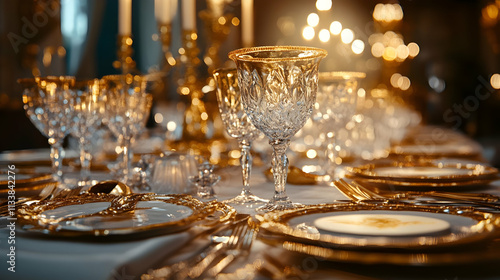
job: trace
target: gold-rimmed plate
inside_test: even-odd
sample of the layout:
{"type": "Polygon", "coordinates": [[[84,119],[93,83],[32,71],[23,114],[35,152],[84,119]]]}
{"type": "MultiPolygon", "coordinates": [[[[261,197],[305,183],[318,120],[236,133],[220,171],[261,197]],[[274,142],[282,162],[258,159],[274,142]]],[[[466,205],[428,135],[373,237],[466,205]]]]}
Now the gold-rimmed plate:
{"type": "Polygon", "coordinates": [[[236,210],[220,202],[203,203],[189,195],[175,194],[164,195],[160,194],[132,194],[127,196],[139,199],[131,211],[126,211],[115,214],[98,214],[110,209],[114,200],[125,197],[106,194],[83,194],[83,195],[37,202],[24,206],[18,210],[18,220],[25,231],[60,236],[127,236],[135,234],[150,235],[178,232],[200,223],[217,223],[226,221],[233,218],[236,210]]]}
{"type": "Polygon", "coordinates": [[[349,176],[381,182],[387,181],[392,182],[399,182],[406,185],[417,184],[433,184],[437,186],[452,186],[462,183],[468,186],[467,182],[477,183],[481,182],[494,180],[498,174],[498,169],[476,161],[470,161],[447,159],[437,159],[433,160],[427,159],[421,159],[416,161],[397,162],[395,161],[379,161],[364,165],[353,167],[346,167],[349,176]]]}
{"type": "Polygon", "coordinates": [[[317,258],[321,260],[344,263],[352,263],[370,265],[384,265],[430,267],[436,266],[463,265],[475,265],[495,262],[496,263],[500,262],[500,256],[498,253],[500,249],[500,242],[496,241],[492,242],[486,246],[481,246],[462,249],[464,250],[451,250],[431,252],[413,252],[369,251],[347,250],[314,245],[291,241],[275,240],[268,240],[262,240],[271,245],[280,247],[290,252],[298,253],[317,258]]]}
{"type": "Polygon", "coordinates": [[[49,183],[53,183],[52,179],[52,175],[49,173],[41,173],[31,169],[16,169],[15,171],[7,172],[9,171],[0,172],[0,196],[3,196],[9,193],[10,190],[14,190],[17,194],[18,193],[29,191],[33,191],[38,190],[44,187],[49,183]]]}
{"type": "Polygon", "coordinates": [[[275,239],[312,245],[347,250],[370,250],[375,251],[398,250],[430,251],[445,248],[463,246],[489,240],[499,233],[500,220],[498,216],[487,212],[472,208],[422,206],[403,203],[358,204],[354,203],[339,203],[332,204],[311,205],[295,209],[265,214],[257,217],[261,222],[262,234],[270,239],[275,239]],[[339,218],[352,214],[370,216],[374,217],[361,223],[364,228],[358,228],[357,234],[350,233],[340,230],[326,230],[322,227],[317,227],[317,221],[329,218],[339,218]],[[412,234],[393,234],[389,235],[377,234],[370,230],[369,224],[374,228],[381,226],[394,226],[394,231],[399,231],[398,227],[407,220],[408,216],[414,217],[421,224],[414,224],[432,228],[425,233],[419,232],[412,234]],[[447,228],[433,228],[427,219],[434,219],[450,226],[447,228]],[[383,216],[401,215],[406,218],[399,220],[388,219],[383,216]]]}

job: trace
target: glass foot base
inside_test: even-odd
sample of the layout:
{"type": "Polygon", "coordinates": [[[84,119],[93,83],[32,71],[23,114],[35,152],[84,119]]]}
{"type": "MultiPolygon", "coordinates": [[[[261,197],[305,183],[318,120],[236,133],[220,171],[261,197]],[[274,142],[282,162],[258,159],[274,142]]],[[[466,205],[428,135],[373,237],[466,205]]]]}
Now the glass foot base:
{"type": "Polygon", "coordinates": [[[298,203],[292,203],[292,202],[288,200],[289,201],[281,201],[277,202],[275,201],[271,201],[265,205],[256,209],[257,213],[266,213],[272,211],[277,211],[293,209],[302,207],[305,205],[298,203]]]}
{"type": "Polygon", "coordinates": [[[222,202],[230,205],[234,205],[243,206],[251,208],[262,206],[267,203],[269,203],[269,200],[263,199],[259,197],[252,194],[248,195],[241,194],[231,199],[222,202]]]}

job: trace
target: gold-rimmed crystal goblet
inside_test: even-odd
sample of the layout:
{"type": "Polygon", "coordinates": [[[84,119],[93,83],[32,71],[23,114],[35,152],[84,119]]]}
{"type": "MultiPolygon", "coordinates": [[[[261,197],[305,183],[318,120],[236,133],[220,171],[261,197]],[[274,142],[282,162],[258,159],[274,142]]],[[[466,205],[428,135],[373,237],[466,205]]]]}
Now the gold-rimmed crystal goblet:
{"type": "Polygon", "coordinates": [[[84,188],[90,187],[90,170],[92,155],[90,152],[91,139],[96,132],[101,122],[104,112],[104,96],[101,91],[102,87],[101,80],[97,79],[76,81],[71,92],[73,107],[73,115],[71,125],[71,134],[78,139],[80,152],[80,163],[81,167],[80,172],[80,178],[78,185],[84,188]]]}
{"type": "Polygon", "coordinates": [[[64,187],[62,166],[63,162],[62,154],[63,150],[62,143],[64,139],[70,132],[70,124],[72,112],[71,87],[75,83],[75,78],[71,76],[49,76],[47,77],[37,77],[33,79],[22,79],[18,81],[24,88],[23,95],[23,102],[25,111],[29,118],[41,133],[48,138],[48,142],[51,147],[50,157],[52,164],[52,175],[54,180],[62,187],[64,187]]]}
{"type": "Polygon", "coordinates": [[[131,182],[133,175],[131,162],[133,155],[131,148],[132,139],[138,135],[144,128],[149,116],[152,104],[152,95],[146,91],[147,77],[139,75],[126,74],[124,75],[109,75],[103,77],[104,89],[105,107],[104,120],[111,131],[118,139],[121,147],[121,158],[119,161],[117,177],[125,183],[131,182]]]}
{"type": "Polygon", "coordinates": [[[311,114],[316,97],[316,93],[318,85],[318,73],[319,63],[327,54],[326,50],[309,47],[286,46],[271,46],[239,49],[229,53],[229,57],[236,62],[238,73],[238,79],[245,111],[253,124],[269,138],[273,150],[272,169],[274,178],[275,192],[269,203],[256,209],[263,212],[294,208],[300,205],[291,202],[286,192],[285,185],[287,176],[288,164],[286,153],[291,138],[305,123],[311,114]]]}
{"type": "Polygon", "coordinates": [[[224,202],[230,204],[242,205],[246,207],[252,208],[256,206],[261,206],[268,201],[252,194],[250,190],[250,186],[249,181],[252,168],[252,162],[251,147],[252,141],[258,137],[260,133],[250,121],[245,113],[241,99],[241,93],[238,84],[237,70],[233,68],[231,69],[216,69],[213,73],[217,89],[217,96],[219,111],[227,133],[232,137],[237,139],[241,151],[240,162],[242,171],[243,187],[241,194],[224,202]]]}
{"type": "Polygon", "coordinates": [[[319,82],[317,95],[312,117],[313,122],[317,123],[321,131],[324,135],[320,138],[325,140],[323,146],[326,157],[326,163],[323,172],[323,180],[328,181],[334,178],[336,173],[336,169],[338,165],[337,152],[340,148],[337,138],[338,131],[344,127],[349,122],[356,112],[357,99],[358,97],[357,92],[359,81],[367,75],[362,72],[335,71],[333,72],[319,72],[319,82]]]}

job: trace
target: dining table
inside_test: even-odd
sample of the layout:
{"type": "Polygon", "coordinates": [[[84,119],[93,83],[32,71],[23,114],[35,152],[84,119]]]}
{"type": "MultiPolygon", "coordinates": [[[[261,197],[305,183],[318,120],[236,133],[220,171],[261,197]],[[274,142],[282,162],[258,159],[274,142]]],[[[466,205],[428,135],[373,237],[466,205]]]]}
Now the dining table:
{"type": "MultiPolygon", "coordinates": [[[[290,246],[305,240],[298,238],[282,239],[272,237],[273,228],[258,229],[260,223],[272,217],[273,213],[261,214],[250,208],[240,206],[235,208],[237,213],[248,213],[259,231],[247,253],[237,258],[213,278],[218,279],[500,279],[500,235],[497,229],[486,239],[468,246],[432,248],[428,251],[421,251],[418,247],[398,248],[384,250],[361,248],[346,248],[328,244],[324,252],[320,250],[322,246],[313,238],[300,244],[307,246],[290,246]],[[319,250],[307,251],[308,245],[319,250]]],[[[0,220],[0,279],[142,279],[156,269],[179,262],[197,254],[211,242],[210,235],[200,227],[189,227],[184,230],[169,233],[141,236],[125,235],[114,238],[110,236],[54,236],[47,231],[31,232],[22,228],[20,220],[6,214],[0,220]]],[[[287,193],[291,200],[307,206],[316,205],[320,207],[353,204],[369,205],[379,203],[384,206],[394,201],[354,202],[350,200],[332,184],[320,182],[308,184],[287,184],[287,193]]],[[[221,177],[214,187],[216,201],[222,202],[239,194],[242,187],[240,166],[227,166],[217,168],[214,172],[221,177]]],[[[250,179],[252,193],[263,198],[272,198],[275,184],[266,176],[269,166],[263,164],[254,166],[250,179]]],[[[460,193],[484,193],[500,196],[500,180],[496,177],[483,185],[478,184],[459,190],[460,193]]],[[[30,158],[29,153],[12,152],[3,152],[2,164],[13,164],[30,158]]],[[[104,169],[91,171],[94,180],[112,179],[109,172],[104,169]]],[[[40,163],[45,159],[32,157],[37,166],[29,167],[46,172],[48,167],[40,163]]],[[[493,216],[498,215],[499,211],[491,211],[493,216]]],[[[402,158],[394,158],[388,160],[397,161],[402,158]]]]}

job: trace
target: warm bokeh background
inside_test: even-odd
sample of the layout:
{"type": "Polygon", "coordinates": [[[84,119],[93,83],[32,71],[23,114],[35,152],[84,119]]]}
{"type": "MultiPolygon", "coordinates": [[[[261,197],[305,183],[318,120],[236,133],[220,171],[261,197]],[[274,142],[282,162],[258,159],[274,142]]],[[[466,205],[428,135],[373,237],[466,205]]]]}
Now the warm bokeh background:
{"type": "MultiPolygon", "coordinates": [[[[368,72],[364,86],[368,93],[374,88],[387,88],[400,96],[423,115],[423,123],[444,125],[461,131],[483,144],[493,164],[498,165],[500,142],[500,48],[500,1],[421,0],[386,1],[382,4],[399,4],[404,16],[398,19],[398,12],[377,12],[375,8],[381,1],[351,0],[333,0],[331,9],[319,12],[315,6],[316,0],[255,0],[255,45],[310,45],[328,49],[329,55],[321,66],[322,71],[351,70],[368,72]],[[321,40],[317,37],[321,29],[329,30],[331,23],[336,21],[351,31],[354,39],[360,41],[343,43],[341,35],[329,34],[330,38],[321,40]],[[319,20],[313,38],[306,41],[303,31],[310,13],[317,13],[319,20]],[[399,58],[393,52],[399,44],[407,47],[418,45],[418,55],[399,58]],[[386,42],[386,49],[380,47],[385,40],[384,35],[396,38],[391,42],[386,42]]],[[[46,140],[27,119],[22,108],[21,91],[15,79],[37,75],[73,75],[80,79],[97,77],[118,72],[112,65],[116,57],[116,45],[118,0],[62,0],[58,1],[40,0],[0,0],[0,151],[41,147],[48,147],[46,140]]],[[[154,14],[154,0],[133,1],[133,16],[134,58],[140,71],[144,73],[157,69],[160,62],[161,50],[154,14]]],[[[231,26],[231,32],[221,48],[220,58],[227,61],[227,51],[241,47],[240,26],[231,26]]],[[[171,48],[174,55],[180,46],[180,20],[178,15],[173,24],[172,43],[171,48]]],[[[207,46],[207,37],[202,20],[198,18],[200,57],[207,46]]],[[[160,98],[169,101],[178,99],[175,89],[175,68],[171,76],[172,87],[160,98]]],[[[240,1],[233,1],[224,10],[240,18],[241,12],[240,1]]],[[[207,9],[206,1],[197,0],[197,11],[207,9]]],[[[200,65],[200,73],[208,78],[207,67],[200,65]]]]}

